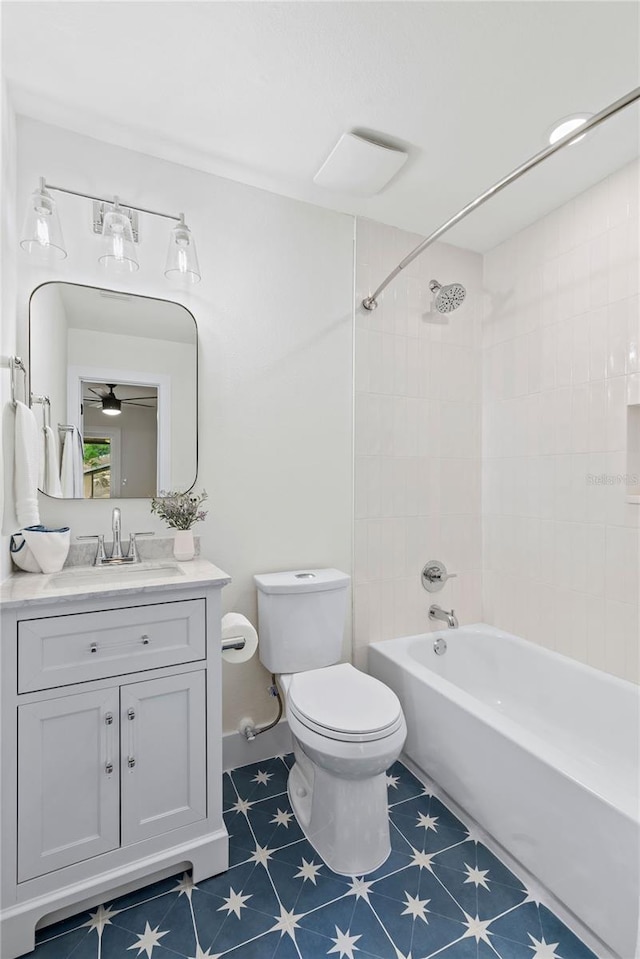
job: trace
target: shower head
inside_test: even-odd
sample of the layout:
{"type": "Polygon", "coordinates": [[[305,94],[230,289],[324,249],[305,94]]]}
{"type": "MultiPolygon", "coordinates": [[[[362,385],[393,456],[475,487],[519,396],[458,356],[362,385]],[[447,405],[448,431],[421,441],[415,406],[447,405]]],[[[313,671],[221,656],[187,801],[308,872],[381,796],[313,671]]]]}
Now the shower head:
{"type": "Polygon", "coordinates": [[[456,283],[443,286],[436,280],[432,280],[429,285],[430,290],[434,295],[434,304],[437,311],[443,314],[451,312],[457,309],[464,301],[467,292],[462,284],[456,283]]]}

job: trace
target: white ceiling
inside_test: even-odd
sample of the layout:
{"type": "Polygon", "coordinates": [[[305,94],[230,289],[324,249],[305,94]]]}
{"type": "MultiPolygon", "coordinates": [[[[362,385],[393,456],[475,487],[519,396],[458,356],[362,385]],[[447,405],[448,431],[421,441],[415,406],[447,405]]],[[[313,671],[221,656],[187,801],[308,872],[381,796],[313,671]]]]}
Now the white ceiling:
{"type": "MultiPolygon", "coordinates": [[[[547,129],[559,118],[580,111],[596,112],[640,83],[639,4],[622,0],[537,0],[334,2],[6,2],[2,3],[3,64],[18,111],[74,130],[319,205],[367,216],[423,234],[429,233],[479,193],[546,144],[547,129]],[[344,131],[380,133],[409,150],[409,162],[380,196],[363,200],[326,192],[311,179],[344,131]]],[[[633,106],[493,200],[449,234],[447,240],[483,251],[638,155],[639,111],[633,106]]]]}

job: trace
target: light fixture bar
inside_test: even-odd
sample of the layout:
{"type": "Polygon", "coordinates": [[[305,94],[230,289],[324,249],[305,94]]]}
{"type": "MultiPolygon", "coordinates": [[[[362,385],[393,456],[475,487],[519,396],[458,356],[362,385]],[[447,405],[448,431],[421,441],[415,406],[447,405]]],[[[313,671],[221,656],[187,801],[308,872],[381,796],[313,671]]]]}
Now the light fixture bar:
{"type": "Polygon", "coordinates": [[[628,106],[640,99],[640,86],[625,95],[594,115],[576,130],[571,131],[553,144],[539,152],[512,171],[464,207],[456,214],[439,227],[410,252],[379,285],[376,290],[362,301],[362,306],[369,311],[375,310],[378,304],[376,299],[396,277],[425,250],[445,233],[510,184],[563,148],[571,144],[578,136],[582,136],[595,127],[628,106]]]}
{"type": "MultiPolygon", "coordinates": [[[[102,197],[49,184],[44,182],[44,187],[48,190],[75,196],[95,201],[113,206],[114,202],[114,198],[102,197]]],[[[180,215],[173,215],[145,208],[129,203],[125,201],[121,201],[121,207],[134,211],[180,222],[181,218],[180,215]]]]}

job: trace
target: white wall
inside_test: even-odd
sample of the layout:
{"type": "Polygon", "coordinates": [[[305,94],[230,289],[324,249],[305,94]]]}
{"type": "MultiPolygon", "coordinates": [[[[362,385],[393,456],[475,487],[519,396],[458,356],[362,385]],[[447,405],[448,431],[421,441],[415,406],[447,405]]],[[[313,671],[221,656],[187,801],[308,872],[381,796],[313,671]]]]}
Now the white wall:
{"type": "MultiPolygon", "coordinates": [[[[18,347],[16,312],[16,257],[17,234],[15,204],[16,182],[16,141],[15,118],[4,80],[0,80],[0,114],[1,128],[0,151],[0,361],[0,404],[2,411],[2,442],[0,446],[0,467],[4,478],[6,463],[12,464],[12,453],[7,449],[8,437],[12,435],[13,414],[8,405],[10,398],[10,375],[7,365],[8,357],[16,354],[18,347]]],[[[6,577],[10,569],[8,537],[4,528],[0,537],[0,578],[6,577]]],[[[0,486],[0,515],[4,514],[6,498],[12,501],[12,493],[5,480],[0,486]]]]}
{"type": "MultiPolygon", "coordinates": [[[[50,420],[57,440],[57,423],[67,423],[67,365],[68,361],[67,340],[67,315],[60,295],[59,288],[53,285],[47,285],[33,299],[31,308],[33,329],[38,346],[31,356],[30,369],[30,382],[32,393],[46,395],[50,398],[50,420]]],[[[39,426],[42,421],[42,406],[36,405],[34,409],[39,426]]]]}
{"type": "Polygon", "coordinates": [[[627,472],[627,402],[640,403],[640,336],[638,230],[639,165],[635,163],[616,173],[493,250],[485,258],[484,282],[488,297],[484,331],[484,592],[486,621],[622,677],[638,681],[640,636],[639,607],[640,505],[628,504],[624,476],[627,472]]]}
{"type": "MultiPolygon", "coordinates": [[[[256,622],[254,572],[318,565],[351,569],[352,487],[352,338],[353,220],[347,217],[20,117],[18,128],[18,210],[42,174],[52,183],[95,194],[112,195],[173,214],[184,210],[198,244],[203,280],[190,294],[170,289],[162,274],[170,223],[143,216],[139,272],[126,280],[108,281],[97,263],[100,240],[90,232],[91,204],[73,197],[58,198],[69,257],[55,269],[38,268],[25,254],[19,257],[20,342],[26,343],[28,294],[46,279],[60,279],[173,299],[189,307],[198,322],[200,358],[200,465],[198,483],[209,491],[209,517],[195,529],[202,537],[202,553],[231,574],[234,582],[223,591],[224,609],[239,609],[256,622]]],[[[256,660],[241,666],[225,666],[225,729],[231,729],[246,712],[260,722],[272,714],[273,706],[264,689],[268,677],[256,660]]],[[[42,521],[71,523],[73,535],[110,530],[110,502],[65,502],[41,498],[42,521]]],[[[123,502],[123,531],[165,527],[150,515],[148,501],[123,502]]],[[[5,312],[1,321],[9,330],[11,320],[5,312]]]]}
{"type": "Polygon", "coordinates": [[[356,323],[355,530],[355,607],[354,628],[356,665],[365,665],[367,643],[442,627],[428,622],[427,613],[431,603],[455,609],[461,623],[481,620],[480,381],[481,287],[482,257],[439,242],[405,270],[383,294],[376,312],[368,312],[360,305],[363,298],[420,241],[419,237],[361,218],[357,224],[356,323]],[[468,289],[465,303],[448,317],[429,311],[432,297],[427,284],[434,277],[444,284],[459,281],[468,289]],[[429,594],[421,586],[420,573],[427,560],[441,559],[458,578],[450,580],[441,592],[429,594]]]}

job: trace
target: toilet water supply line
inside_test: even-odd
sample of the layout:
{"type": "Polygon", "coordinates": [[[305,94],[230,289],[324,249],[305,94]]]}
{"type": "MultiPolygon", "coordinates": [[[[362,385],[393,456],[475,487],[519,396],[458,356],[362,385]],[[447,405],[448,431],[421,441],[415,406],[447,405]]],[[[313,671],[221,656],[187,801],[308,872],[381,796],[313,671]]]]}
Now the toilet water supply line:
{"type": "Polygon", "coordinates": [[[499,192],[557,152],[623,109],[640,99],[640,87],[637,87],[596,114],[579,127],[572,131],[519,166],[472,201],[456,214],[439,227],[410,252],[373,292],[362,301],[362,306],[369,311],[375,310],[378,305],[377,298],[398,275],[423,252],[445,233],[499,192]]]}
{"type": "Polygon", "coordinates": [[[239,731],[247,741],[252,741],[259,735],[275,727],[279,722],[282,716],[283,710],[283,702],[278,688],[275,674],[271,673],[271,685],[267,687],[269,694],[277,699],[278,703],[278,712],[276,718],[271,722],[263,726],[256,728],[251,721],[241,721],[240,727],[239,731]]]}

